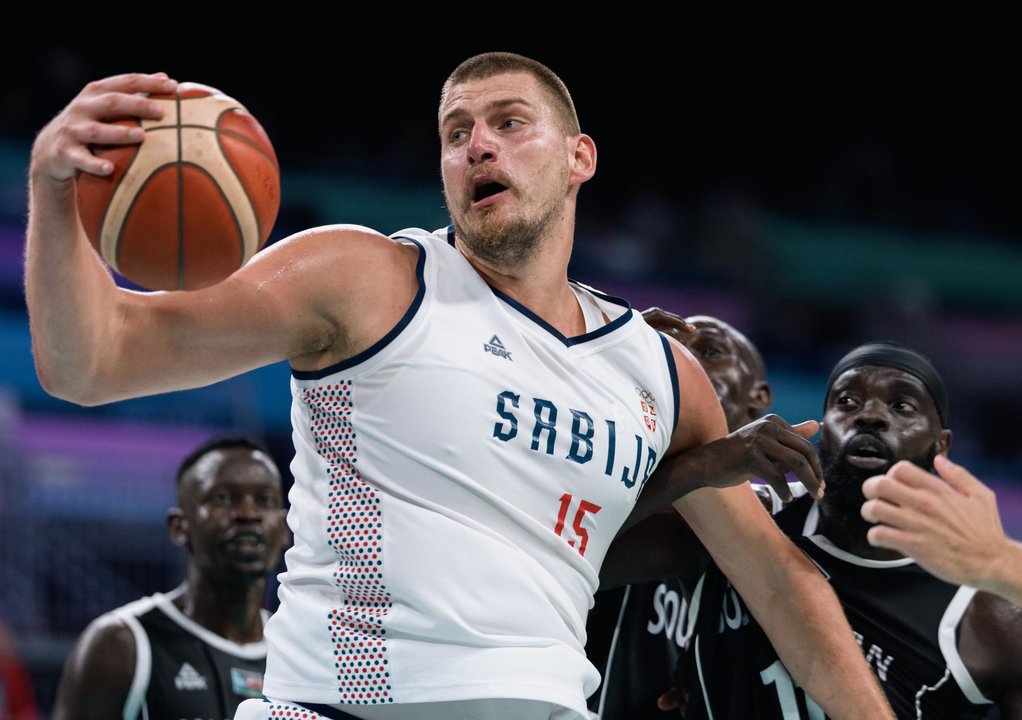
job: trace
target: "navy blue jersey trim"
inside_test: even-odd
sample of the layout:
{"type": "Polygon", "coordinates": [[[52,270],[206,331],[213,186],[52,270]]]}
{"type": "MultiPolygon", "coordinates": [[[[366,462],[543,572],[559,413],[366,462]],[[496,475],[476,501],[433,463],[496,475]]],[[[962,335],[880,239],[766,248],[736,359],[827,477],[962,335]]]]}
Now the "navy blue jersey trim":
{"type": "Polygon", "coordinates": [[[680,395],[679,380],[677,372],[677,365],[667,337],[662,333],[657,331],[660,336],[667,358],[668,368],[671,380],[674,402],[674,423],[672,426],[672,433],[678,426],[680,414],[680,395]]]}
{"type": "Polygon", "coordinates": [[[570,338],[566,337],[555,328],[525,306],[502,292],[491,286],[491,291],[499,298],[517,310],[568,347],[597,339],[617,329],[627,323],[631,316],[631,305],[627,300],[593,292],[603,299],[626,308],[626,312],[607,324],[593,332],[570,338]]]}
{"type": "Polygon", "coordinates": [[[310,371],[301,371],[292,369],[291,373],[294,378],[302,380],[314,380],[323,378],[357,365],[363,362],[382,350],[397,337],[400,333],[410,322],[419,308],[423,299],[425,290],[424,273],[424,266],[426,253],[425,249],[421,243],[411,238],[402,238],[415,244],[420,249],[416,267],[416,275],[418,282],[418,290],[409,308],[395,326],[382,338],[364,351],[350,358],[320,370],[310,371]]]}

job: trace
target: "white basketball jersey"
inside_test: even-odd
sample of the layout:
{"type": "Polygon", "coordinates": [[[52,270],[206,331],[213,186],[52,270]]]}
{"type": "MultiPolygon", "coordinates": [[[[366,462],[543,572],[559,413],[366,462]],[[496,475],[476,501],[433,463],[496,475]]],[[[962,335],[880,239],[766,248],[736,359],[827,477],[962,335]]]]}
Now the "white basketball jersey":
{"type": "Polygon", "coordinates": [[[451,231],[406,230],[393,237],[419,246],[419,293],[400,323],[376,344],[354,358],[318,372],[292,372],[294,461],[289,524],[294,534],[279,592],[281,604],[265,631],[271,649],[264,684],[266,696],[315,703],[379,704],[507,697],[556,702],[587,718],[585,698],[596,689],[599,675],[584,655],[585,623],[607,548],[670,442],[678,409],[676,369],[667,342],[623,301],[593,293],[609,324],[579,337],[568,338],[515,301],[488,286],[454,246],[451,231]]]}

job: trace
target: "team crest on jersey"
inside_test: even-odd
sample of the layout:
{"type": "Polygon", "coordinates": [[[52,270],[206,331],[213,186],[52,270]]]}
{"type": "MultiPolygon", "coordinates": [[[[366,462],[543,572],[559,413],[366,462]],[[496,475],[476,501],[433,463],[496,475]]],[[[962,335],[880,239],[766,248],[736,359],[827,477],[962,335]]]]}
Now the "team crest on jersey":
{"type": "Polygon", "coordinates": [[[253,697],[257,698],[262,697],[263,677],[261,673],[249,670],[237,668],[231,668],[231,674],[232,688],[235,694],[246,697],[253,697]]]}
{"type": "Polygon", "coordinates": [[[484,351],[492,354],[498,357],[503,357],[510,361],[512,361],[511,353],[504,345],[497,335],[493,335],[488,343],[484,343],[484,351]]]}
{"type": "Polygon", "coordinates": [[[646,427],[652,432],[656,430],[657,422],[657,415],[654,396],[647,390],[636,387],[635,390],[639,396],[642,411],[646,427]]]}

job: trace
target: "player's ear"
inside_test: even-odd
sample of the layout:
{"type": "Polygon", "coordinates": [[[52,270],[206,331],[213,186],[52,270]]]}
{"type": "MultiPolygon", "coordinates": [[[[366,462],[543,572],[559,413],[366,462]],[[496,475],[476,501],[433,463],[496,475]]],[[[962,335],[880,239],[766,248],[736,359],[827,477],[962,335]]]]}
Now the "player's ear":
{"type": "Polygon", "coordinates": [[[759,418],[766,414],[772,403],[772,389],[765,380],[755,382],[749,392],[748,400],[749,404],[749,414],[752,419],[759,418]]]}
{"type": "Polygon", "coordinates": [[[597,156],[595,144],[591,137],[583,133],[574,137],[574,149],[570,175],[574,183],[580,184],[586,182],[594,175],[596,168],[597,156]]]}
{"type": "Polygon", "coordinates": [[[952,439],[952,432],[947,429],[940,430],[940,436],[937,443],[937,450],[938,454],[947,455],[952,439]]]}
{"type": "Polygon", "coordinates": [[[170,538],[173,544],[180,546],[186,545],[188,541],[188,523],[181,508],[173,507],[168,510],[166,520],[170,538]]]}

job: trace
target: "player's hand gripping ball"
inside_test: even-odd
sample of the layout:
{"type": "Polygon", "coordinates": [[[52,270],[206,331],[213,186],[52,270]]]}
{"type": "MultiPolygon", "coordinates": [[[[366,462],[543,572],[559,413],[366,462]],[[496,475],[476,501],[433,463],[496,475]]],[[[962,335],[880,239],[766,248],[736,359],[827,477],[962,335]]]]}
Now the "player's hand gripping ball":
{"type": "Polygon", "coordinates": [[[133,119],[118,121],[125,124],[140,124],[147,131],[141,144],[94,147],[93,152],[114,162],[114,173],[104,177],[81,173],[77,180],[78,212],[92,245],[114,271],[143,288],[154,290],[194,290],[219,282],[245,264],[266,243],[277,216],[280,202],[280,175],[275,151],[263,127],[239,102],[208,85],[181,82],[175,95],[154,95],[166,108],[160,121],[133,119]]]}

